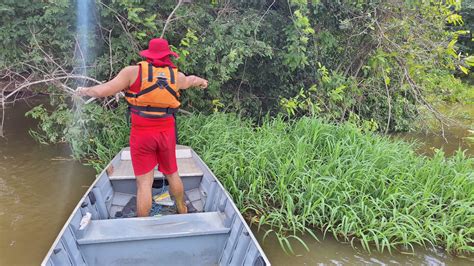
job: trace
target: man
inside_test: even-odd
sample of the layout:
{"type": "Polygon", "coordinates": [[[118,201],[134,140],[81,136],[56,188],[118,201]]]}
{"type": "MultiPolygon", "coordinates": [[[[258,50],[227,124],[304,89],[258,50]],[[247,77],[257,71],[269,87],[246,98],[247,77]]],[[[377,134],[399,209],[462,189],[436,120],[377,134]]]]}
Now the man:
{"type": "Polygon", "coordinates": [[[170,193],[174,196],[178,213],[188,213],[184,200],[184,187],[178,172],[175,152],[176,144],[175,125],[174,114],[180,106],[179,98],[179,91],[193,87],[207,88],[208,81],[196,76],[186,76],[178,70],[170,60],[170,56],[179,57],[169,49],[168,43],[165,39],[157,38],[150,41],[148,49],[140,52],[140,55],[146,59],[135,66],[128,66],[121,70],[117,76],[109,82],[91,87],[82,87],[77,89],[77,94],[82,96],[101,97],[110,96],[125,90],[125,98],[128,104],[131,115],[130,148],[132,163],[137,185],[137,215],[141,217],[148,216],[152,205],[152,189],[154,168],[158,163],[158,170],[164,174],[170,186],[170,193]]]}

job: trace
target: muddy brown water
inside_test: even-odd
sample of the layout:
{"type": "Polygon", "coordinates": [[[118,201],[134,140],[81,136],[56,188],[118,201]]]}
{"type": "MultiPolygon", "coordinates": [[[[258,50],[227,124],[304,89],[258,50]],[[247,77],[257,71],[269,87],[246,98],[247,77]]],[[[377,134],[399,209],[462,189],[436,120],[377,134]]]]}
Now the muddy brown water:
{"type": "MultiPolygon", "coordinates": [[[[0,138],[0,265],[38,265],[41,261],[76,204],[93,180],[96,174],[93,169],[70,159],[70,151],[68,145],[40,145],[28,135],[28,129],[35,126],[35,121],[25,117],[24,113],[43,100],[39,99],[15,104],[7,109],[5,127],[5,138],[0,138]]],[[[474,258],[451,257],[440,250],[417,248],[415,254],[403,254],[396,252],[392,254],[375,252],[370,254],[360,249],[354,249],[348,244],[340,243],[331,237],[327,237],[319,242],[307,237],[303,237],[310,250],[306,251],[300,244],[294,243],[294,255],[285,254],[280,247],[279,242],[271,236],[262,242],[263,232],[253,228],[262,246],[273,265],[435,265],[474,265],[474,258]]],[[[425,145],[427,154],[432,150],[430,146],[442,147],[450,153],[459,147],[459,136],[468,133],[453,133],[453,138],[449,145],[444,142],[432,142],[425,145]]],[[[403,137],[426,140],[434,138],[416,134],[403,137]]],[[[472,155],[472,149],[466,147],[472,155]]]]}
{"type": "Polygon", "coordinates": [[[436,149],[442,149],[448,156],[453,155],[456,151],[460,150],[464,151],[466,155],[474,156],[474,104],[468,104],[464,105],[458,104],[450,107],[446,112],[457,117],[458,125],[444,126],[444,137],[443,134],[443,130],[438,126],[428,132],[411,132],[392,135],[396,138],[400,138],[406,140],[415,142],[418,153],[430,156],[433,155],[436,149]],[[472,141],[468,141],[468,137],[473,137],[472,141]],[[469,132],[470,129],[472,133],[469,132]]]}

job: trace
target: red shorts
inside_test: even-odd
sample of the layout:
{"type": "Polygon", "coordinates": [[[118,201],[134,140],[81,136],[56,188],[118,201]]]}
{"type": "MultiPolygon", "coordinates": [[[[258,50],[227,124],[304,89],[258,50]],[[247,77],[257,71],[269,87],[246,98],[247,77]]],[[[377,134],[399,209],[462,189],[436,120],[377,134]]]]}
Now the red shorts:
{"type": "Polygon", "coordinates": [[[132,163],[135,175],[137,176],[145,174],[151,171],[158,163],[158,170],[164,174],[172,174],[177,172],[176,151],[176,142],[175,129],[171,128],[164,130],[156,130],[156,128],[137,128],[132,126],[130,134],[130,150],[132,163]]]}

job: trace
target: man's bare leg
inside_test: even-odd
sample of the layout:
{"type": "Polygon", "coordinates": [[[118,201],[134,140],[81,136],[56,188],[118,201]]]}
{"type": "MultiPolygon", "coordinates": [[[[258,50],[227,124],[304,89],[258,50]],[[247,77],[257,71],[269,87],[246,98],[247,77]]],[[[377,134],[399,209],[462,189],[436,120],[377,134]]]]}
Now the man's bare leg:
{"type": "Polygon", "coordinates": [[[168,181],[170,187],[170,191],[171,195],[175,198],[178,213],[183,214],[187,213],[187,208],[184,201],[184,189],[182,181],[177,172],[174,173],[169,175],[165,175],[168,181]]]}
{"type": "Polygon", "coordinates": [[[153,174],[153,170],[143,175],[137,176],[136,175],[137,193],[137,217],[145,217],[149,216],[149,213],[152,206],[152,194],[153,174]]]}

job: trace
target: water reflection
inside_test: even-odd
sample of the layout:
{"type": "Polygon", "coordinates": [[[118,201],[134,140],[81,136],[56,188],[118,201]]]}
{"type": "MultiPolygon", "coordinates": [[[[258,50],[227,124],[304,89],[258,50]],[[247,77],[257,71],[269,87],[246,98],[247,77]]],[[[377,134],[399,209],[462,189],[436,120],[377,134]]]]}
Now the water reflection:
{"type": "Polygon", "coordinates": [[[474,104],[469,104],[463,105],[459,104],[448,107],[442,107],[444,113],[448,113],[450,116],[457,117],[456,123],[451,123],[452,125],[444,127],[444,136],[442,129],[438,127],[436,132],[413,132],[396,134],[392,135],[397,138],[401,138],[405,140],[417,143],[418,148],[418,152],[429,156],[433,154],[436,149],[442,149],[446,155],[451,156],[458,150],[463,150],[467,155],[474,156],[474,143],[470,142],[467,137],[474,136],[474,134],[470,133],[468,129],[474,129],[474,104]]]}
{"type": "Polygon", "coordinates": [[[394,136],[408,141],[415,142],[418,147],[418,152],[422,154],[430,156],[434,154],[435,149],[441,149],[449,156],[453,155],[456,151],[460,150],[465,151],[465,155],[474,156],[474,145],[465,137],[471,136],[467,128],[462,126],[457,126],[452,126],[445,129],[445,133],[444,138],[441,134],[433,133],[434,132],[428,133],[412,132],[408,133],[396,134],[394,136]]]}

